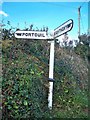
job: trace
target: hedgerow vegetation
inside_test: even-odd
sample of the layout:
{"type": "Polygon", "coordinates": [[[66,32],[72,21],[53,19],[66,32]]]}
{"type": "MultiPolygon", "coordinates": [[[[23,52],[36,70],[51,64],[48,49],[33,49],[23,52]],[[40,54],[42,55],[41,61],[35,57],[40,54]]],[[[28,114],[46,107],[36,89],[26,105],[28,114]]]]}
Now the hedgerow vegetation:
{"type": "MultiPolygon", "coordinates": [[[[57,119],[68,118],[88,118],[88,71],[87,54],[82,53],[81,49],[85,50],[78,45],[71,53],[70,53],[68,49],[63,48],[59,48],[56,44],[55,47],[55,60],[54,77],[55,81],[54,83],[53,104],[53,109],[51,110],[48,109],[48,100],[47,102],[48,96],[48,87],[49,89],[48,83],[49,53],[50,45],[47,41],[43,41],[25,40],[16,39],[12,40],[6,39],[2,41],[2,68],[3,72],[2,83],[2,119],[22,119],[20,118],[28,119],[32,120],[32,119],[36,120],[41,118],[42,119],[54,119],[59,118],[57,119]]],[[[88,50],[88,46],[85,46],[87,49],[88,50]]]]}

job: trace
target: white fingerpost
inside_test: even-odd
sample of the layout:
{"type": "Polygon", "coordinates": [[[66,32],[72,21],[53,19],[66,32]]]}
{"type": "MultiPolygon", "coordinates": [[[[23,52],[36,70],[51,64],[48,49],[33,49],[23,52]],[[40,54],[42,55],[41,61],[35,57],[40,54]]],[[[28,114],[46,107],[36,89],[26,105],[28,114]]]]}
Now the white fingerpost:
{"type": "Polygon", "coordinates": [[[53,80],[54,65],[54,42],[55,42],[54,40],[58,37],[70,31],[73,27],[73,21],[74,20],[70,19],[64,23],[55,29],[53,29],[55,30],[51,32],[50,36],[47,36],[47,32],[45,31],[22,31],[20,30],[15,32],[15,36],[16,38],[20,38],[21,40],[21,38],[25,39],[36,40],[50,40],[49,43],[51,44],[50,47],[50,54],[49,69],[49,86],[48,101],[48,107],[51,111],[52,107],[52,105],[53,99],[52,101],[53,93],[53,86],[54,78],[53,80]]]}
{"type": "Polygon", "coordinates": [[[52,104],[53,90],[53,80],[54,82],[53,78],[54,64],[54,40],[52,41],[50,41],[51,46],[50,47],[50,55],[49,68],[49,87],[48,100],[48,108],[51,109],[52,109],[52,104]]]}

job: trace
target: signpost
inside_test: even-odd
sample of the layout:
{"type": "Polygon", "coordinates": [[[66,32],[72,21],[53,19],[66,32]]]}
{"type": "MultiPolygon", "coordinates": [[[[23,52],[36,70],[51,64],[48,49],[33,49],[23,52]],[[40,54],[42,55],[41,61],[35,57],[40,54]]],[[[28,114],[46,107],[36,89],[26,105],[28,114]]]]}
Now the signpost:
{"type": "Polygon", "coordinates": [[[71,19],[67,21],[60,26],[55,29],[54,30],[54,39],[53,37],[54,40],[52,41],[51,42],[50,55],[49,69],[49,87],[48,100],[48,108],[51,109],[52,109],[52,104],[53,100],[52,102],[53,90],[53,83],[54,81],[53,76],[54,62],[54,41],[55,39],[60,36],[66,33],[72,29],[73,25],[73,19],[72,21],[71,19]]]}
{"type": "Polygon", "coordinates": [[[70,31],[73,27],[73,21],[74,20],[70,19],[55,29],[54,30],[54,38],[56,38],[70,31]]]}
{"type": "Polygon", "coordinates": [[[47,36],[45,31],[16,31],[15,33],[15,37],[18,38],[22,38],[25,39],[23,38],[28,39],[47,39],[47,36]]]}
{"type": "Polygon", "coordinates": [[[53,78],[54,64],[54,40],[49,42],[51,43],[50,50],[50,55],[49,68],[49,88],[48,101],[48,108],[51,109],[52,109],[52,103],[53,89],[53,83],[54,79],[53,78]]]}
{"type": "Polygon", "coordinates": [[[73,27],[73,21],[74,20],[70,19],[55,29],[54,30],[54,35],[51,37],[48,36],[45,31],[17,31],[15,32],[15,36],[16,38],[31,39],[36,39],[45,40],[49,40],[50,45],[51,43],[50,50],[50,54],[49,69],[49,86],[48,101],[48,108],[51,109],[52,109],[52,104],[53,100],[52,102],[53,92],[53,85],[54,79],[53,78],[54,64],[54,46],[55,42],[54,44],[56,38],[70,31],[73,27]]]}

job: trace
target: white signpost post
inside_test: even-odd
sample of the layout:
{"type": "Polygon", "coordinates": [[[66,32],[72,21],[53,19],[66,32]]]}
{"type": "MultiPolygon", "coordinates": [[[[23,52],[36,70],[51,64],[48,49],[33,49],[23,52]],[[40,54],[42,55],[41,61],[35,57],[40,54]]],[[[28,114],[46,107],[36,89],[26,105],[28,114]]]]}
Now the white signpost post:
{"type": "Polygon", "coordinates": [[[53,80],[53,75],[54,71],[53,73],[54,69],[54,43],[55,41],[54,40],[49,42],[51,43],[50,50],[50,55],[49,68],[49,87],[48,100],[48,108],[51,109],[52,109],[52,104],[53,90],[53,84],[54,78],[53,80]]]}
{"type": "Polygon", "coordinates": [[[49,87],[48,100],[48,107],[51,111],[52,107],[52,104],[53,100],[52,102],[53,94],[53,84],[54,80],[53,77],[54,63],[54,40],[58,37],[68,32],[72,29],[73,25],[73,19],[72,21],[71,19],[67,21],[60,26],[55,29],[54,30],[54,36],[53,41],[51,41],[50,55],[49,68],[49,87]]]}
{"type": "Polygon", "coordinates": [[[50,54],[49,69],[49,86],[48,101],[48,107],[51,111],[52,107],[52,104],[53,100],[52,102],[53,94],[53,81],[54,83],[53,75],[54,71],[53,73],[54,69],[54,49],[55,39],[60,36],[68,32],[72,29],[73,25],[73,20],[71,19],[67,21],[60,26],[55,29],[54,28],[54,32],[53,37],[49,38],[51,37],[48,37],[45,31],[20,31],[20,30],[15,32],[15,36],[16,38],[31,39],[45,40],[49,40],[51,45],[50,46],[50,54]]]}

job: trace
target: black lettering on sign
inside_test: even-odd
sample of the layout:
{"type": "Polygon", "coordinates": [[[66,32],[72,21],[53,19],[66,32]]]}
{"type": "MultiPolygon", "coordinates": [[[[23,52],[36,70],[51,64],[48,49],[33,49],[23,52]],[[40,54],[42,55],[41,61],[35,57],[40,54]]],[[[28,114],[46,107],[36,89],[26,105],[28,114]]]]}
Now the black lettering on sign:
{"type": "Polygon", "coordinates": [[[19,36],[25,36],[28,37],[26,36],[35,37],[44,37],[46,36],[42,33],[16,33],[18,37],[19,36]]]}
{"type": "Polygon", "coordinates": [[[71,22],[68,26],[68,29],[71,25],[71,22]]]}
{"type": "Polygon", "coordinates": [[[43,35],[42,33],[43,37],[45,37],[44,34],[43,35]]]}
{"type": "Polygon", "coordinates": [[[44,34],[41,34],[41,37],[45,37],[44,34]]]}
{"type": "Polygon", "coordinates": [[[34,33],[32,33],[32,36],[34,36],[34,33]]]}
{"type": "Polygon", "coordinates": [[[35,33],[35,37],[37,37],[37,33],[35,33]]]}
{"type": "Polygon", "coordinates": [[[30,37],[31,35],[31,33],[27,33],[29,34],[30,37]]]}
{"type": "Polygon", "coordinates": [[[38,37],[41,37],[41,34],[38,34],[38,37]]]}
{"type": "Polygon", "coordinates": [[[62,27],[61,31],[64,31],[65,29],[65,27],[62,27]]]}
{"type": "Polygon", "coordinates": [[[69,28],[71,26],[71,23],[67,25],[64,27],[69,28]]]}
{"type": "Polygon", "coordinates": [[[27,36],[28,36],[28,33],[24,34],[27,36]]]}
{"type": "Polygon", "coordinates": [[[24,34],[26,33],[22,33],[22,36],[26,35],[24,34]]]}
{"type": "Polygon", "coordinates": [[[45,37],[44,34],[39,33],[35,33],[35,37],[45,37]]]}
{"type": "Polygon", "coordinates": [[[17,36],[21,36],[21,33],[17,33],[16,32],[17,36]]]}

